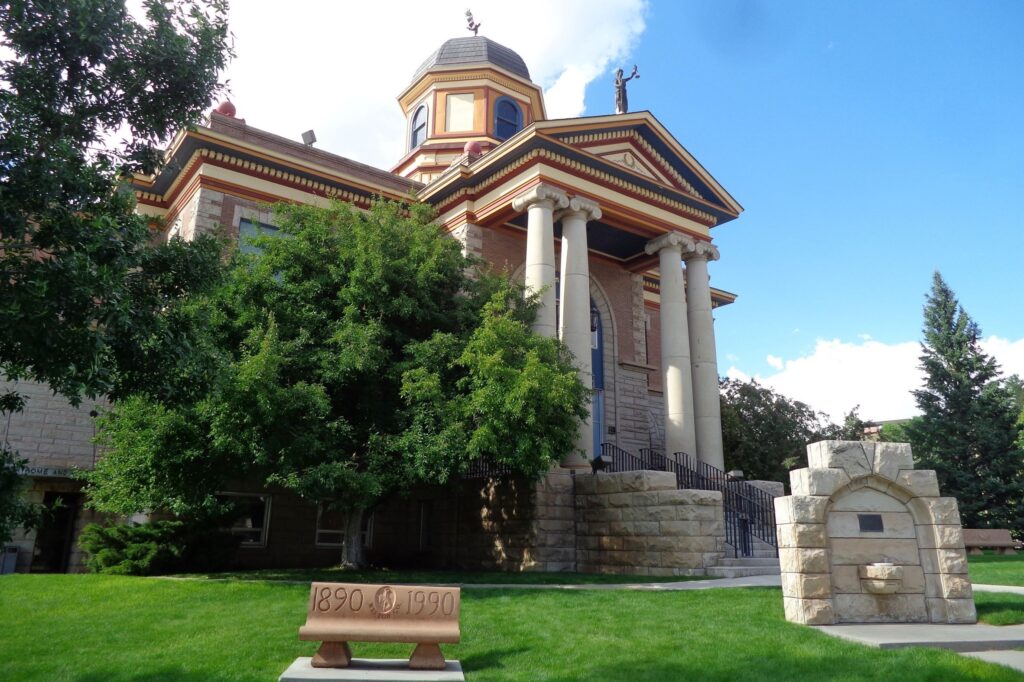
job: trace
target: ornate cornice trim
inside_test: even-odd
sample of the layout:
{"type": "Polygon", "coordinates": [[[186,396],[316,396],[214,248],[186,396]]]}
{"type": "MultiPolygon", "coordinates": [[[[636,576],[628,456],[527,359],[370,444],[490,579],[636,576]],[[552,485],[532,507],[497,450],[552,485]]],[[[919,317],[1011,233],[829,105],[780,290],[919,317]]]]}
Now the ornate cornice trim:
{"type": "Polygon", "coordinates": [[[609,186],[621,189],[633,196],[684,215],[710,227],[716,225],[718,221],[714,215],[665,196],[657,192],[630,182],[610,173],[592,167],[586,164],[544,148],[536,148],[504,166],[488,179],[474,185],[468,185],[457,190],[445,198],[437,208],[443,212],[447,207],[464,199],[478,195],[482,190],[495,184],[501,179],[515,172],[523,166],[536,160],[551,161],[576,174],[587,176],[609,186]]]}

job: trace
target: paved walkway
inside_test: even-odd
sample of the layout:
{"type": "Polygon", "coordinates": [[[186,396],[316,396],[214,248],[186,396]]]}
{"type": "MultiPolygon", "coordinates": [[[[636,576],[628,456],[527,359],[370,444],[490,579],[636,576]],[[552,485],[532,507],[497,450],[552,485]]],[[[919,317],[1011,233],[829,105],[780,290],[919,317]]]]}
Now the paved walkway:
{"type": "Polygon", "coordinates": [[[605,583],[583,584],[467,584],[455,585],[465,589],[539,589],[572,590],[626,590],[649,591],[670,591],[701,590],[717,588],[758,587],[780,587],[780,575],[761,575],[741,578],[642,583],[605,583]]]}
{"type": "MultiPolygon", "coordinates": [[[[569,590],[628,590],[651,591],[673,591],[752,587],[781,587],[781,576],[776,575],[762,575],[738,578],[697,580],[668,582],[632,583],[559,584],[451,584],[464,589],[546,589],[569,590]]],[[[1000,592],[1024,595],[1024,587],[996,585],[974,584],[973,590],[985,592],[1000,592]]]]}

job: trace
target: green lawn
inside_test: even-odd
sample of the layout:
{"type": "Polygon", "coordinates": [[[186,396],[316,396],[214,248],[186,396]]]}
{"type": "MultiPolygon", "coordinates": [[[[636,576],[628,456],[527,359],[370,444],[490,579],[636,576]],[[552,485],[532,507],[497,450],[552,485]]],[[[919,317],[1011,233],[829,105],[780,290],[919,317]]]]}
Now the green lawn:
{"type": "Polygon", "coordinates": [[[982,584],[990,584],[1024,586],[1024,553],[1019,553],[1015,555],[998,555],[994,554],[974,555],[969,556],[969,570],[972,582],[982,584]]]}
{"type": "MultiPolygon", "coordinates": [[[[1020,673],[937,649],[878,650],[847,643],[784,621],[778,588],[681,592],[583,591],[473,589],[462,593],[462,644],[444,647],[448,656],[462,660],[468,680],[872,680],[1021,680],[1020,673]]],[[[304,621],[308,586],[277,581],[200,581],[65,575],[0,577],[0,680],[81,681],[166,681],[274,680],[296,656],[312,654],[315,644],[297,642],[297,627],[304,621]]],[[[411,646],[354,644],[356,656],[406,656],[411,646]]]]}

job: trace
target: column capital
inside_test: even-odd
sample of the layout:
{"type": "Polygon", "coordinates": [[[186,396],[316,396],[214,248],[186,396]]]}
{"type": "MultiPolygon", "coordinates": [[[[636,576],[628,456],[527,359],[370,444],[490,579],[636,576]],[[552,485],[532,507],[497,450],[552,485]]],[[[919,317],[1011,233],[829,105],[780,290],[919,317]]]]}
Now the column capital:
{"type": "Polygon", "coordinates": [[[666,249],[673,249],[683,253],[691,253],[695,250],[697,243],[693,238],[687,235],[675,232],[670,232],[654,239],[648,242],[645,247],[645,251],[648,255],[652,255],[666,249]]]}
{"type": "Polygon", "coordinates": [[[694,248],[688,252],[684,251],[683,256],[683,260],[687,261],[695,259],[701,259],[707,261],[717,261],[720,257],[720,253],[717,247],[709,242],[697,241],[694,248]]]}
{"type": "Polygon", "coordinates": [[[513,209],[517,211],[523,211],[536,204],[547,205],[550,209],[565,208],[570,204],[566,192],[552,185],[541,183],[529,189],[515,197],[512,202],[513,209]]]}
{"type": "Polygon", "coordinates": [[[599,220],[602,216],[602,212],[596,201],[579,196],[575,196],[568,200],[568,206],[555,215],[555,219],[560,220],[569,215],[575,215],[587,222],[594,220],[599,220]]]}

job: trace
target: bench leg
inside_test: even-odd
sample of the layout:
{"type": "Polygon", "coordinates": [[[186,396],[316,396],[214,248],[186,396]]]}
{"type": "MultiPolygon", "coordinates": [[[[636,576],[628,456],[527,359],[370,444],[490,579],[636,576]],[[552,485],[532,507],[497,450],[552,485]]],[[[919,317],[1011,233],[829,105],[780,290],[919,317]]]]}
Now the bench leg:
{"type": "Polygon", "coordinates": [[[352,656],[348,642],[328,642],[324,641],[312,659],[311,664],[313,668],[343,668],[349,666],[352,656]]]}
{"type": "Polygon", "coordinates": [[[445,660],[438,644],[434,643],[419,643],[412,653],[409,663],[409,668],[419,670],[443,670],[445,667],[445,660]]]}

